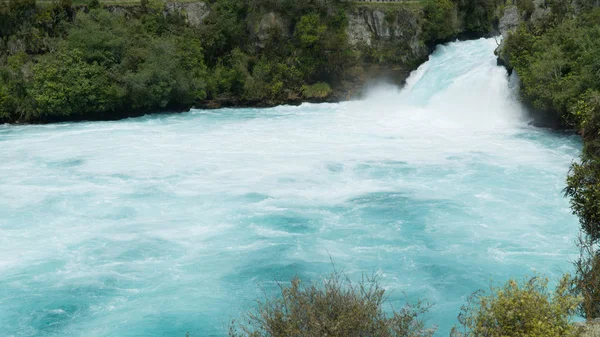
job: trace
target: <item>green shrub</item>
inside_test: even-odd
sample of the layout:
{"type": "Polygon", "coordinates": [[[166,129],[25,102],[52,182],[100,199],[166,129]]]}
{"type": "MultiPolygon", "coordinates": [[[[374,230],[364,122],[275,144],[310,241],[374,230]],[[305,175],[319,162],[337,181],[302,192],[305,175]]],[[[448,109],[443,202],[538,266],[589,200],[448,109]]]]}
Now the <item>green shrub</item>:
{"type": "Polygon", "coordinates": [[[305,48],[314,48],[320,40],[322,40],[324,35],[327,30],[327,26],[321,23],[321,20],[318,14],[315,13],[303,16],[302,16],[300,20],[296,26],[295,33],[296,37],[300,43],[300,47],[305,48]]]}
{"type": "Polygon", "coordinates": [[[321,99],[326,98],[330,96],[332,92],[332,90],[329,84],[324,82],[320,82],[312,85],[304,85],[302,88],[302,93],[305,98],[317,98],[321,99]]]}
{"type": "Polygon", "coordinates": [[[50,55],[42,59],[34,68],[34,76],[33,83],[30,93],[35,101],[38,114],[42,116],[66,116],[74,114],[80,114],[111,110],[118,97],[118,91],[115,86],[110,84],[110,79],[105,69],[96,63],[89,64],[83,61],[83,53],[77,49],[72,51],[50,55]]]}
{"type": "Polygon", "coordinates": [[[386,298],[384,289],[379,285],[376,279],[368,279],[358,284],[354,284],[336,272],[321,282],[303,286],[299,279],[294,279],[289,286],[281,286],[281,297],[259,302],[257,310],[247,314],[242,320],[243,324],[232,323],[229,337],[351,337],[367,336],[390,337],[433,337],[434,329],[426,329],[421,317],[428,309],[420,303],[412,306],[408,305],[401,310],[386,314],[383,307],[386,298]]]}
{"type": "Polygon", "coordinates": [[[467,305],[463,306],[459,319],[461,326],[453,328],[451,337],[505,337],[509,336],[530,337],[568,337],[581,336],[582,332],[580,328],[574,326],[571,321],[581,300],[575,295],[571,293],[571,278],[566,274],[560,281],[554,293],[549,292],[547,278],[535,277],[527,279],[520,283],[514,280],[509,280],[503,287],[492,287],[489,292],[477,292],[471,296],[467,305]]]}

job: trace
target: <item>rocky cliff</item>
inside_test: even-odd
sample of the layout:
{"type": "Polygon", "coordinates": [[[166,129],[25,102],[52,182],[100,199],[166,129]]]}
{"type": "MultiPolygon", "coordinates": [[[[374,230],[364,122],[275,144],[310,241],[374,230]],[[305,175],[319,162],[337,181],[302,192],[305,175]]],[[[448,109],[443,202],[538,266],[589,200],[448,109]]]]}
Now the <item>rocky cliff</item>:
{"type": "Polygon", "coordinates": [[[165,7],[166,9],[166,13],[177,13],[183,16],[186,20],[186,22],[192,26],[197,26],[201,25],[203,21],[210,13],[210,8],[207,3],[203,2],[182,3],[172,2],[168,2],[165,7]]]}
{"type": "MultiPolygon", "coordinates": [[[[347,42],[351,52],[356,56],[357,63],[346,69],[344,77],[334,90],[335,99],[343,99],[356,94],[367,81],[384,79],[400,84],[405,80],[409,73],[426,60],[436,41],[426,41],[423,31],[424,19],[424,8],[418,5],[404,3],[386,4],[371,3],[367,4],[356,3],[346,7],[347,26],[346,30],[347,42]]],[[[290,19],[274,10],[265,10],[251,14],[246,23],[254,49],[260,50],[266,47],[266,42],[272,39],[275,34],[279,37],[288,38],[294,34],[290,19]]],[[[168,2],[164,9],[164,15],[179,15],[191,26],[201,26],[211,12],[211,5],[207,2],[168,2]]],[[[466,29],[460,24],[464,17],[464,13],[454,8],[452,20],[456,34],[453,39],[466,29]]],[[[122,13],[140,11],[139,7],[107,6],[109,12],[122,13]]],[[[517,13],[506,11],[505,30],[513,29],[514,24],[508,12],[518,17],[517,13]]]]}
{"type": "MultiPolygon", "coordinates": [[[[343,78],[334,86],[333,99],[343,99],[360,94],[362,87],[369,81],[387,80],[394,83],[401,84],[412,70],[427,59],[429,51],[423,40],[422,31],[422,11],[417,8],[401,5],[385,6],[363,5],[357,4],[350,7],[346,13],[347,24],[346,37],[350,50],[356,57],[357,62],[345,70],[343,78]]],[[[293,34],[293,28],[285,17],[275,11],[271,11],[252,17],[248,23],[248,27],[255,47],[260,49],[265,47],[265,42],[270,40],[275,35],[286,38],[293,34]]]]}
{"type": "MultiPolygon", "coordinates": [[[[362,6],[358,5],[352,7],[347,13],[347,36],[349,44],[355,51],[372,55],[369,59],[377,63],[411,64],[427,58],[428,49],[422,41],[421,30],[421,13],[417,10],[411,10],[404,6],[398,6],[393,9],[378,8],[374,6],[362,6]]],[[[291,35],[289,23],[278,13],[272,11],[263,14],[259,17],[252,20],[249,25],[257,46],[261,46],[274,34],[286,36],[291,35]]]]}
{"type": "Polygon", "coordinates": [[[348,25],[347,32],[349,44],[358,49],[370,48],[382,51],[389,50],[397,54],[399,63],[411,63],[427,57],[428,51],[422,40],[421,31],[420,12],[403,7],[399,7],[395,10],[386,12],[382,9],[370,7],[356,7],[348,13],[348,25]]]}
{"type": "Polygon", "coordinates": [[[347,16],[348,23],[347,30],[348,43],[357,54],[361,55],[362,63],[346,71],[346,79],[343,83],[344,90],[351,94],[359,93],[362,86],[369,81],[378,81],[383,80],[398,84],[402,84],[412,70],[427,59],[429,51],[423,40],[422,33],[422,12],[405,6],[397,6],[392,9],[384,7],[380,8],[373,6],[357,6],[348,11],[347,16]]]}
{"type": "Polygon", "coordinates": [[[521,12],[516,5],[509,5],[504,8],[503,12],[499,21],[499,30],[502,37],[502,40],[499,45],[495,52],[498,57],[498,65],[502,65],[507,67],[510,71],[508,55],[505,55],[504,50],[504,46],[505,40],[511,32],[513,32],[516,30],[523,20],[523,16],[521,12]]]}

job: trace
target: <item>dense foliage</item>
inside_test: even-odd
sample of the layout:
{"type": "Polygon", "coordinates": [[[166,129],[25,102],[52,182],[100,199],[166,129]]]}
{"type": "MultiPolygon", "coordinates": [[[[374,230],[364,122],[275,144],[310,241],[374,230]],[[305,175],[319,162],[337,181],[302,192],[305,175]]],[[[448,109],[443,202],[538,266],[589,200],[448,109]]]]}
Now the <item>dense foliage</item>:
{"type": "Polygon", "coordinates": [[[523,95],[528,101],[532,102],[535,108],[550,112],[570,124],[584,126],[592,117],[594,98],[600,87],[600,78],[598,74],[600,67],[600,60],[596,57],[600,51],[600,10],[596,9],[582,13],[574,18],[560,20],[557,15],[551,15],[546,20],[530,26],[523,25],[518,31],[507,39],[506,46],[511,65],[517,70],[523,84],[523,95]]]}
{"type": "Polygon", "coordinates": [[[75,11],[69,0],[35,5],[35,0],[11,0],[8,5],[0,2],[0,121],[47,121],[78,118],[106,119],[122,117],[124,111],[131,112],[184,108],[206,99],[253,101],[283,101],[297,99],[324,98],[332,92],[328,83],[335,81],[351,59],[346,43],[344,3],[337,1],[322,1],[218,0],[211,3],[211,10],[202,25],[187,25],[184,11],[167,11],[165,3],[141,2],[137,9],[106,10],[97,1],[75,11]],[[263,27],[261,19],[265,12],[276,10],[275,25],[263,27]]]}
{"type": "Polygon", "coordinates": [[[436,329],[426,328],[422,318],[428,309],[420,303],[406,306],[400,310],[386,314],[384,310],[385,290],[378,284],[377,279],[367,279],[358,284],[354,284],[341,274],[334,273],[320,283],[304,285],[297,279],[292,280],[291,285],[281,285],[281,296],[261,302],[256,310],[250,313],[242,320],[242,324],[233,324],[230,330],[230,337],[320,337],[324,336],[343,337],[377,336],[382,337],[432,337],[436,329]]]}
{"type": "Polygon", "coordinates": [[[197,39],[192,39],[195,33],[177,17],[148,14],[143,15],[139,18],[129,18],[96,8],[90,9],[88,13],[80,12],[74,17],[69,3],[35,7],[33,4],[22,11],[13,11],[14,0],[9,10],[4,12],[13,25],[2,31],[2,41],[7,47],[0,56],[0,87],[5,94],[0,97],[0,117],[8,121],[50,120],[64,116],[84,116],[102,118],[111,118],[110,114],[122,110],[144,110],[187,105],[196,100],[206,98],[206,68],[203,57],[202,46],[197,39]]]}

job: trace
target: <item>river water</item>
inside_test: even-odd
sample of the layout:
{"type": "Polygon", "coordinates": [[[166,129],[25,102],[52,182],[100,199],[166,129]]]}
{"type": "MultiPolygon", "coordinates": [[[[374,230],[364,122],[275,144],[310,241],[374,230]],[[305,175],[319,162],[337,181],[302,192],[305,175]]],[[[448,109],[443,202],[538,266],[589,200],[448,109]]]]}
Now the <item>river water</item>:
{"type": "Polygon", "coordinates": [[[254,305],[254,300],[276,291],[276,281],[286,281],[296,275],[311,281],[332,270],[332,263],[355,280],[363,273],[379,275],[396,308],[405,299],[423,298],[434,304],[427,321],[440,326],[439,336],[446,336],[468,294],[491,283],[538,272],[554,278],[571,268],[577,224],[562,193],[569,165],[578,155],[581,145],[578,137],[531,127],[515,97],[515,84],[495,62],[493,38],[442,45],[409,79],[403,91],[387,86],[374,87],[365,100],[332,104],[307,104],[266,109],[228,109],[143,117],[121,121],[22,126],[0,126],[0,336],[185,336],[225,336],[229,321],[254,305]]]}

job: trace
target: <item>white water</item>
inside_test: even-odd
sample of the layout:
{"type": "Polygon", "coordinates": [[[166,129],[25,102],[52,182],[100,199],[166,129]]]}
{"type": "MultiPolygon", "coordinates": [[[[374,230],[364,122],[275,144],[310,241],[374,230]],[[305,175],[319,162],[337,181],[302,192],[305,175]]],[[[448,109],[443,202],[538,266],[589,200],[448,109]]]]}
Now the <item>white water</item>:
{"type": "Polygon", "coordinates": [[[267,109],[229,109],[139,118],[116,122],[0,127],[0,336],[184,336],[187,330],[194,336],[225,336],[228,322],[253,305],[253,300],[275,291],[274,280],[288,280],[296,274],[307,280],[331,271],[330,257],[354,279],[365,273],[379,273],[395,307],[401,306],[404,291],[410,299],[425,298],[434,303],[429,322],[440,326],[440,335],[446,335],[467,295],[493,281],[540,271],[554,277],[570,268],[577,225],[561,192],[570,162],[578,155],[580,144],[577,137],[556,134],[527,126],[522,109],[513,96],[505,70],[494,65],[494,39],[454,43],[439,47],[431,59],[412,75],[403,91],[379,87],[364,101],[267,109]]]}

